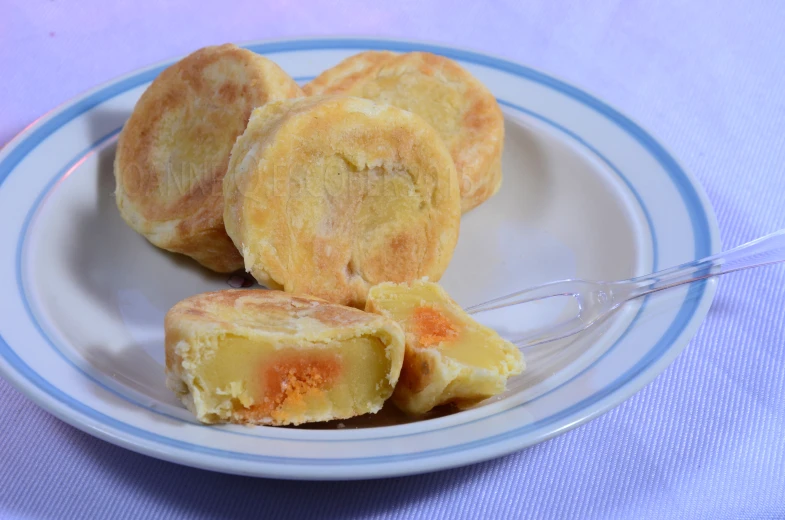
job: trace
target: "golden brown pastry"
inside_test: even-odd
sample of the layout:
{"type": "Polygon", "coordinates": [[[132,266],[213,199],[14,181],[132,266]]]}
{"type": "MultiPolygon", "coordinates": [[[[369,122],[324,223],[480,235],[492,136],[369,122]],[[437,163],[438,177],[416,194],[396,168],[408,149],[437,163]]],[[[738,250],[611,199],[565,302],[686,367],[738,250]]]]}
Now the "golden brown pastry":
{"type": "Polygon", "coordinates": [[[462,212],[468,211],[486,200],[498,191],[502,179],[501,160],[504,137],[504,124],[502,112],[493,95],[470,73],[448,58],[422,52],[400,54],[384,51],[368,51],[353,56],[324,72],[302,88],[307,95],[340,94],[357,96],[393,105],[418,114],[434,126],[447,145],[453,157],[461,184],[462,212]]]}
{"type": "Polygon", "coordinates": [[[403,331],[390,319],[305,296],[294,296],[278,291],[239,289],[200,294],[181,301],[168,312],[165,320],[167,385],[199,420],[206,423],[229,422],[236,423],[282,425],[347,418],[360,414],[377,412],[392,393],[399,376],[404,352],[403,331]]]}
{"type": "Polygon", "coordinates": [[[461,406],[469,405],[504,391],[507,379],[523,371],[525,364],[520,351],[512,344],[501,338],[495,331],[478,323],[462,310],[438,284],[422,281],[409,284],[382,283],[369,290],[366,310],[393,319],[401,325],[406,335],[406,351],[401,376],[392,398],[394,404],[409,414],[424,414],[436,406],[451,403],[461,406]]]}
{"type": "Polygon", "coordinates": [[[158,247],[190,256],[208,268],[221,272],[229,272],[242,267],[242,258],[226,234],[223,224],[222,181],[234,141],[243,132],[252,109],[272,100],[301,96],[302,92],[295,82],[274,63],[250,51],[228,44],[199,50],[164,70],[142,95],[120,136],[115,160],[116,200],[122,216],[129,225],[158,247]]]}
{"type": "Polygon", "coordinates": [[[224,219],[227,232],[245,258],[245,267],[259,282],[271,288],[317,296],[333,302],[363,308],[368,287],[383,281],[408,281],[427,276],[437,281],[448,265],[458,237],[460,218],[460,199],[454,166],[446,147],[431,126],[420,117],[395,107],[353,97],[311,97],[270,103],[253,111],[246,130],[234,146],[224,184],[225,208],[224,219]]]}

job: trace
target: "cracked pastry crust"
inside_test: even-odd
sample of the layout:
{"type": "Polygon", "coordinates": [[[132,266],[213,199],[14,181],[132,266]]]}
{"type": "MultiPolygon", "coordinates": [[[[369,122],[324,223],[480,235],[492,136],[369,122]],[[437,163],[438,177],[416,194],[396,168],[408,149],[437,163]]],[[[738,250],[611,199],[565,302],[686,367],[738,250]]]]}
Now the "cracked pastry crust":
{"type": "Polygon", "coordinates": [[[165,319],[167,387],[174,391],[189,410],[202,422],[283,425],[348,418],[360,414],[377,412],[392,393],[401,369],[404,347],[403,332],[394,321],[356,309],[333,304],[308,296],[296,296],[278,291],[237,289],[200,294],[181,301],[168,312],[165,319]]]}
{"type": "Polygon", "coordinates": [[[223,224],[222,182],[234,141],[244,130],[252,109],[272,100],[302,96],[302,91],[294,81],[273,62],[250,51],[227,44],[200,49],[164,70],[144,92],[120,135],[115,161],[116,201],[123,219],[134,229],[160,248],[190,256],[206,267],[219,272],[230,272],[243,267],[242,258],[226,234],[223,224]]]}
{"type": "Polygon", "coordinates": [[[482,203],[498,191],[502,178],[501,160],[504,137],[504,124],[502,112],[491,92],[467,71],[450,59],[429,53],[417,52],[398,54],[386,51],[368,51],[353,56],[324,72],[302,88],[307,95],[342,94],[361,97],[393,105],[418,114],[435,127],[447,145],[454,160],[461,185],[462,211],[466,212],[482,203]]]}
{"type": "Polygon", "coordinates": [[[363,308],[369,287],[383,281],[412,281],[426,276],[438,281],[449,263],[457,241],[460,222],[460,198],[454,165],[449,153],[434,129],[418,116],[395,107],[353,97],[314,97],[273,102],[254,110],[246,129],[234,146],[224,184],[226,230],[245,259],[245,267],[260,283],[275,289],[317,296],[332,302],[363,308]]]}
{"type": "Polygon", "coordinates": [[[395,320],[404,330],[406,337],[406,351],[400,379],[391,401],[403,411],[415,415],[426,413],[436,406],[452,403],[460,407],[470,405],[504,391],[508,377],[521,373],[525,367],[523,357],[518,349],[491,329],[476,322],[454,302],[440,285],[424,281],[417,281],[410,284],[382,283],[370,289],[368,296],[366,310],[395,320]]]}

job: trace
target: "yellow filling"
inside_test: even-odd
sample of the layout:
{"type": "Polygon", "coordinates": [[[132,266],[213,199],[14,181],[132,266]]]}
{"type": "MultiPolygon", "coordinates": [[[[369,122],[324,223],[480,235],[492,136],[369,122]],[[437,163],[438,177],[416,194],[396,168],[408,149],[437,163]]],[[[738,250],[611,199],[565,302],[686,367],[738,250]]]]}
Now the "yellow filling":
{"type": "Polygon", "coordinates": [[[443,300],[432,287],[421,285],[411,288],[402,284],[385,288],[384,300],[377,301],[384,310],[386,315],[398,322],[415,342],[414,347],[436,349],[444,356],[463,364],[479,368],[493,370],[497,369],[508,359],[509,353],[508,343],[498,336],[496,332],[479,324],[463,311],[443,300]]]}
{"type": "Polygon", "coordinates": [[[213,338],[214,348],[205,350],[204,361],[192,371],[194,386],[198,388],[208,421],[233,418],[245,422],[284,424],[297,424],[310,420],[325,420],[348,417],[377,410],[391,391],[388,378],[391,367],[382,342],[376,337],[364,336],[326,344],[301,344],[297,346],[283,345],[264,340],[227,335],[213,338]]]}
{"type": "Polygon", "coordinates": [[[400,379],[392,399],[399,408],[414,414],[424,413],[439,405],[450,403],[462,405],[473,403],[501,392],[505,389],[507,377],[522,372],[524,365],[523,358],[515,346],[501,338],[495,331],[476,322],[456,304],[449,297],[437,284],[419,281],[409,285],[385,283],[373,287],[369,293],[367,310],[392,318],[400,324],[406,333],[406,352],[400,379]]]}

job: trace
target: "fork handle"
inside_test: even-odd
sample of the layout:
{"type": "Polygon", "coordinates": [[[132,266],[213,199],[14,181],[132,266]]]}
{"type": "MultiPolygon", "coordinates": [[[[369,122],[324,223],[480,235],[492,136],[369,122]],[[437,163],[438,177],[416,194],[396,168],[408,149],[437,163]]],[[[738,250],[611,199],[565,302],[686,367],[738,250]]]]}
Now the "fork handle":
{"type": "Polygon", "coordinates": [[[721,253],[651,274],[629,280],[632,290],[627,296],[627,300],[680,285],[736,271],[785,261],[785,229],[783,229],[721,253]]]}

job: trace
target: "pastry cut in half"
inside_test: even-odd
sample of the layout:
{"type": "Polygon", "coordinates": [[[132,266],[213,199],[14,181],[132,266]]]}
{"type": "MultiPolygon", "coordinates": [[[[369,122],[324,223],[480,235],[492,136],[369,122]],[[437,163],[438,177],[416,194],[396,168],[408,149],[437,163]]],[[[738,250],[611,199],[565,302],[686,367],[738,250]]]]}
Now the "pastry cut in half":
{"type": "Polygon", "coordinates": [[[324,72],[302,88],[309,95],[341,94],[361,97],[393,105],[418,114],[435,128],[446,144],[454,160],[460,182],[462,211],[466,212],[482,203],[498,191],[502,180],[501,162],[504,138],[504,117],[495,98],[483,84],[457,63],[445,57],[423,52],[399,54],[387,51],[366,51],[353,56],[324,72]]]}
{"type": "Polygon", "coordinates": [[[134,229],[160,248],[190,256],[209,269],[220,272],[230,272],[243,267],[242,258],[226,234],[223,224],[222,180],[226,171],[232,145],[245,128],[252,109],[269,101],[302,96],[302,91],[294,81],[273,62],[250,51],[228,44],[200,49],[164,70],[144,92],[120,135],[115,159],[116,201],[123,219],[134,229]]]}
{"type": "Polygon", "coordinates": [[[264,286],[300,294],[310,294],[336,303],[363,308],[369,286],[385,281],[405,282],[425,277],[438,280],[446,269],[457,243],[460,221],[460,199],[453,160],[436,131],[420,117],[401,109],[357,97],[307,97],[274,102],[254,110],[246,129],[233,148],[224,186],[224,222],[228,233],[244,257],[246,269],[264,286]]]}
{"type": "Polygon", "coordinates": [[[402,326],[406,336],[406,350],[401,376],[392,398],[393,404],[409,414],[423,414],[440,405],[449,404],[464,407],[505,391],[508,377],[522,373],[525,367],[522,354],[513,344],[500,337],[495,331],[476,322],[453,301],[440,285],[426,281],[416,281],[410,284],[383,283],[371,288],[368,295],[366,310],[394,320],[402,326]]]}
{"type": "Polygon", "coordinates": [[[343,419],[379,410],[392,393],[400,373],[404,350],[404,335],[399,326],[391,319],[306,296],[294,296],[280,291],[235,289],[201,294],[185,299],[171,308],[165,319],[167,385],[201,422],[279,425],[294,425],[309,422],[343,419]]]}

